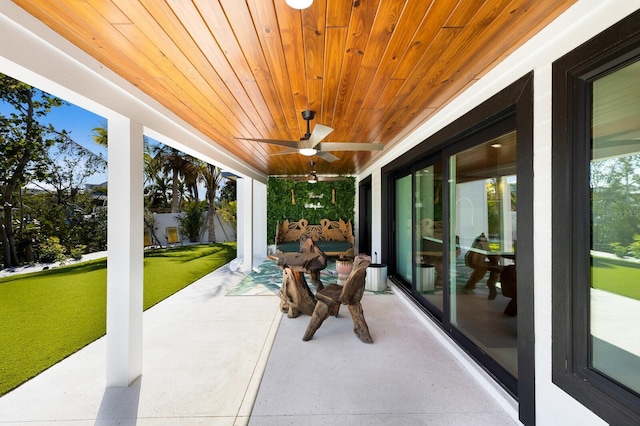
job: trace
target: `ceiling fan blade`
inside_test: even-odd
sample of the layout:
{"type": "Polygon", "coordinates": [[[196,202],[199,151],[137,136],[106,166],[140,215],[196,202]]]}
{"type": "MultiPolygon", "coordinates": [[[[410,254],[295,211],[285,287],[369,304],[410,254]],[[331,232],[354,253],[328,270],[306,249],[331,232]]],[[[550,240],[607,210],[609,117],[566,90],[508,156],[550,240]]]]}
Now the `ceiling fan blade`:
{"type": "Polygon", "coordinates": [[[321,181],[341,181],[349,179],[347,177],[331,176],[326,177],[320,176],[318,176],[318,180],[321,181]]]}
{"type": "Polygon", "coordinates": [[[308,181],[308,177],[294,176],[277,176],[278,179],[289,180],[291,181],[306,182],[308,181]]]}
{"type": "Polygon", "coordinates": [[[237,138],[235,139],[243,140],[252,141],[271,144],[280,146],[284,146],[284,147],[297,149],[299,147],[299,143],[295,141],[280,140],[272,139],[265,139],[243,138],[237,138]]]}
{"type": "Polygon", "coordinates": [[[371,143],[342,142],[341,142],[323,142],[316,148],[322,151],[368,151],[381,150],[385,147],[383,144],[371,143]]]}
{"type": "Polygon", "coordinates": [[[288,148],[271,154],[268,156],[276,156],[281,155],[298,153],[299,152],[297,148],[288,148]]]}
{"type": "MultiPolygon", "coordinates": [[[[299,182],[309,182],[311,178],[310,174],[306,176],[292,176],[284,177],[283,179],[289,180],[293,180],[299,182]]],[[[316,176],[316,182],[318,178],[316,176]]]]}
{"type": "Polygon", "coordinates": [[[338,160],[339,160],[339,158],[328,152],[319,151],[315,154],[319,157],[328,162],[332,162],[338,160]]]}
{"type": "Polygon", "coordinates": [[[332,128],[320,124],[316,124],[308,140],[302,140],[300,144],[300,148],[313,148],[334,130],[332,128]]]}

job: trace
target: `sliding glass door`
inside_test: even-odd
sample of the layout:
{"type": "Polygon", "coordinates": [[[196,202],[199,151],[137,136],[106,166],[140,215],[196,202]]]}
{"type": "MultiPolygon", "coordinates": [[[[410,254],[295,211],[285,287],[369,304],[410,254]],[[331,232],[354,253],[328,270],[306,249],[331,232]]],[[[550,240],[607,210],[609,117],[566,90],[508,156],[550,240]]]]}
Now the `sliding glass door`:
{"type": "Polygon", "coordinates": [[[423,299],[436,309],[435,315],[440,317],[444,307],[443,298],[443,257],[444,253],[443,236],[443,219],[442,164],[438,163],[419,168],[414,174],[415,178],[415,201],[414,205],[416,230],[414,234],[416,253],[416,262],[414,282],[414,290],[417,296],[423,299]]]}
{"type": "Polygon", "coordinates": [[[516,135],[515,131],[475,145],[450,157],[449,202],[449,213],[451,258],[450,271],[450,323],[476,346],[491,357],[514,377],[518,376],[517,343],[516,234],[517,177],[516,170],[516,135]]]}
{"type": "MultiPolygon", "coordinates": [[[[522,419],[535,424],[535,362],[533,268],[533,75],[527,75],[454,122],[437,132],[383,169],[382,188],[383,230],[383,247],[388,247],[389,278],[405,293],[424,309],[447,334],[485,369],[509,392],[518,398],[522,419]]],[[[601,326],[600,318],[596,318],[594,329],[601,326]]]]}
{"type": "Polygon", "coordinates": [[[394,237],[395,261],[393,276],[423,305],[470,348],[476,348],[515,386],[518,376],[518,316],[516,268],[517,220],[517,133],[507,123],[485,133],[461,141],[430,161],[416,163],[409,174],[400,175],[394,179],[394,237]]]}
{"type": "Polygon", "coordinates": [[[395,183],[395,222],[395,264],[396,274],[408,282],[412,281],[412,211],[411,207],[412,199],[412,175],[407,175],[397,179],[395,183]]]}

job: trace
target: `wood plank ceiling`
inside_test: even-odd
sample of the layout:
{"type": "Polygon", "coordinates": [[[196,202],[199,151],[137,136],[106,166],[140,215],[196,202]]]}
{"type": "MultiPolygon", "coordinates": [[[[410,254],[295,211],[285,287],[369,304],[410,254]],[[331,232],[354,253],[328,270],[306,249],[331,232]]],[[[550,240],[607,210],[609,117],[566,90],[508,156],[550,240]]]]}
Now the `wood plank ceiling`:
{"type": "Polygon", "coordinates": [[[302,110],[316,111],[311,129],[317,122],[335,129],[324,141],[383,143],[388,150],[575,2],[571,0],[319,0],[301,12],[286,5],[282,0],[16,0],[16,4],[172,111],[253,168],[268,175],[303,175],[309,172],[309,160],[315,161],[318,174],[355,174],[383,154],[379,151],[332,152],[341,159],[331,162],[298,154],[274,155],[285,148],[237,138],[266,138],[298,141],[307,132],[302,110]]]}

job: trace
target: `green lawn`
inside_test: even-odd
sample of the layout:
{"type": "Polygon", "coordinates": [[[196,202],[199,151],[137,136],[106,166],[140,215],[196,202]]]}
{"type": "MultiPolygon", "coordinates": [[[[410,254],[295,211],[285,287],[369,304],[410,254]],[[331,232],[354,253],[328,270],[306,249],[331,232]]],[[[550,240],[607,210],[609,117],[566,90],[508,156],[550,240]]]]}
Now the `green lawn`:
{"type": "MultiPolygon", "coordinates": [[[[106,258],[34,273],[17,275],[0,279],[0,395],[4,394],[90,343],[104,335],[106,330],[106,258]]],[[[168,249],[145,253],[144,268],[144,309],[147,309],[236,257],[236,243],[219,243],[213,244],[188,246],[183,248],[168,249]]]]}
{"type": "Polygon", "coordinates": [[[621,259],[597,257],[592,257],[592,287],[638,300],[640,300],[640,265],[636,263],[621,259]]]}

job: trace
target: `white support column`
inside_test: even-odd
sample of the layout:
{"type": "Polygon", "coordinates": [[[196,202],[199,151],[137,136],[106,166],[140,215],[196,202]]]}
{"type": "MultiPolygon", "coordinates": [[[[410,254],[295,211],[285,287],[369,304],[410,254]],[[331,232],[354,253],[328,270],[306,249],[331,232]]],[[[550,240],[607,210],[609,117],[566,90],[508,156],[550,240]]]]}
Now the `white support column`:
{"type": "Polygon", "coordinates": [[[266,258],[267,254],[267,202],[267,185],[255,180],[254,179],[253,186],[253,226],[253,258],[261,261],[266,258]]]}
{"type": "Polygon", "coordinates": [[[246,177],[242,179],[242,195],[243,207],[240,211],[240,215],[242,218],[243,231],[242,238],[242,270],[247,273],[251,272],[253,268],[253,179],[246,177]]]}
{"type": "Polygon", "coordinates": [[[238,180],[237,189],[238,187],[238,214],[237,257],[242,259],[243,272],[251,272],[253,265],[253,179],[248,177],[244,177],[238,180]]]}
{"type": "Polygon", "coordinates": [[[244,202],[243,189],[245,179],[238,177],[236,183],[237,216],[236,236],[237,248],[237,253],[236,258],[241,259],[241,254],[243,250],[244,244],[245,225],[243,222],[243,218],[242,213],[244,210],[245,203],[244,202]]]}
{"type": "Polygon", "coordinates": [[[109,118],[108,123],[109,144],[108,149],[108,255],[107,288],[106,387],[127,386],[142,374],[142,324],[143,302],[143,126],[122,116],[109,118]]]}

